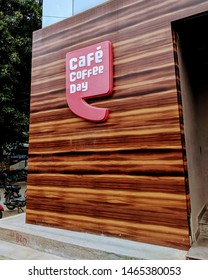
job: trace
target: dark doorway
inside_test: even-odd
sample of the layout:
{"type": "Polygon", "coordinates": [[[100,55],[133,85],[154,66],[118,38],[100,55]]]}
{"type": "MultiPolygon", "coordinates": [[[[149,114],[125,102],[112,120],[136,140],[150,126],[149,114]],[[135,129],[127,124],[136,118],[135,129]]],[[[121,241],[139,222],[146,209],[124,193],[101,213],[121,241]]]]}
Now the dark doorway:
{"type": "Polygon", "coordinates": [[[189,185],[191,208],[191,224],[192,236],[194,239],[198,229],[198,217],[203,208],[206,207],[208,200],[208,38],[207,34],[208,22],[208,13],[204,14],[200,14],[189,18],[183,19],[173,23],[173,29],[176,37],[177,47],[177,60],[179,67],[180,86],[181,90],[182,107],[185,138],[185,143],[187,159],[189,185]]]}

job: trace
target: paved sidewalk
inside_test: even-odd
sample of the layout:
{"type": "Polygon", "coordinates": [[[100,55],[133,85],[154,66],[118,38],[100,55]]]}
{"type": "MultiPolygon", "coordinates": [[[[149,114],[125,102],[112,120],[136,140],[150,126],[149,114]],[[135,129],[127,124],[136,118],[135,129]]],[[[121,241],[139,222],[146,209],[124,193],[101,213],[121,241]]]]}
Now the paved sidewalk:
{"type": "Polygon", "coordinates": [[[0,260],[62,260],[67,259],[62,257],[37,250],[34,249],[29,247],[22,246],[12,243],[0,240],[0,260]]]}

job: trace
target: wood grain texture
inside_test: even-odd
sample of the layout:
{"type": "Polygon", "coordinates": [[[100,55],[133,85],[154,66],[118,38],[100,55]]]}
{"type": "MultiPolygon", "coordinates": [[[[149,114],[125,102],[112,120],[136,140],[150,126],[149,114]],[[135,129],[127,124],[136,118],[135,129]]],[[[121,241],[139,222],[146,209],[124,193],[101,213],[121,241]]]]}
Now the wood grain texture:
{"type": "Polygon", "coordinates": [[[189,232],[187,202],[189,198],[184,166],[184,147],[180,139],[183,132],[180,119],[171,26],[172,21],[208,10],[208,1],[186,0],[182,1],[172,0],[159,1],[131,0],[113,0],[85,12],[34,33],[33,44],[29,157],[28,196],[26,219],[28,223],[47,225],[71,230],[103,234],[149,243],[185,249],[189,248],[189,232]],[[109,98],[94,99],[89,102],[95,106],[110,108],[110,117],[107,122],[99,124],[92,123],[75,116],[68,108],[65,97],[65,56],[67,52],[109,39],[113,44],[114,66],[114,94],[109,98]]]}

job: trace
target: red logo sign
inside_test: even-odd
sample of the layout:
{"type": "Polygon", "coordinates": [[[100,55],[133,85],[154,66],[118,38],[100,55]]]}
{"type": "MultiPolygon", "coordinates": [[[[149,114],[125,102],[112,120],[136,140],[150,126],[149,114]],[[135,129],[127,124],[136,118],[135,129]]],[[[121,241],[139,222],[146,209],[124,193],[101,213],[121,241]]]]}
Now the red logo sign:
{"type": "Polygon", "coordinates": [[[113,69],[112,46],[111,42],[107,41],[67,53],[66,58],[66,96],[68,105],[72,112],[82,118],[92,121],[97,122],[101,122],[107,120],[109,116],[109,109],[105,108],[100,108],[89,105],[85,100],[91,98],[105,96],[112,94],[113,84],[113,69]]]}

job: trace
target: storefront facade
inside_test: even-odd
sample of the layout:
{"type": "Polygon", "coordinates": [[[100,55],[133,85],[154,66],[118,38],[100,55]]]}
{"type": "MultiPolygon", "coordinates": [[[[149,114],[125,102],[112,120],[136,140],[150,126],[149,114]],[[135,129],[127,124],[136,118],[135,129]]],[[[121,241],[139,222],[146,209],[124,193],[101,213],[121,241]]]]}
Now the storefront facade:
{"type": "MultiPolygon", "coordinates": [[[[181,46],[180,41],[192,43],[191,38],[184,37],[195,26],[202,27],[207,19],[208,1],[189,0],[181,1],[164,1],[112,0],[45,28],[34,33],[33,44],[29,157],[28,195],[26,219],[29,223],[110,236],[152,244],[187,250],[194,239],[198,229],[197,218],[208,200],[208,195],[205,185],[201,184],[194,173],[198,147],[192,135],[197,135],[192,128],[202,123],[203,116],[198,122],[190,122],[193,111],[194,95],[189,95],[190,90],[189,78],[185,67],[183,52],[189,48],[181,46]]],[[[206,83],[205,78],[202,84],[199,80],[199,84],[203,86],[201,97],[205,95],[206,83]]],[[[203,131],[201,139],[206,142],[206,131],[203,131]]],[[[191,69],[197,65],[192,64],[191,69]]]]}

